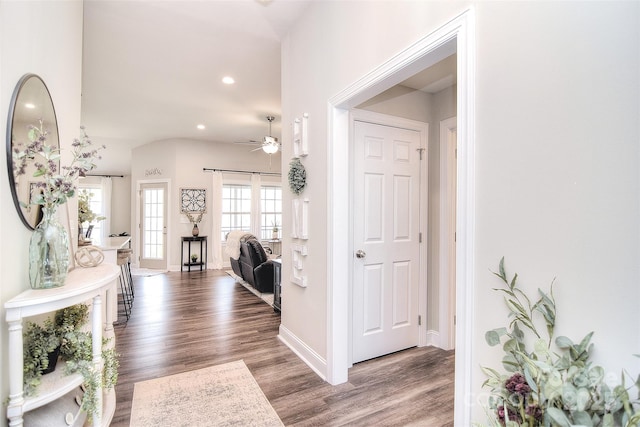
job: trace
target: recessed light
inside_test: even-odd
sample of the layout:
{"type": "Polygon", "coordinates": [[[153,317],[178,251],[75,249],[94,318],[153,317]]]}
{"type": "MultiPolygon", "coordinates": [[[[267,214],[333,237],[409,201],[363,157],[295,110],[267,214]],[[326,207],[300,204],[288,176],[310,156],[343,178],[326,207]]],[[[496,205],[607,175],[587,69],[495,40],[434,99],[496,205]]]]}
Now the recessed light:
{"type": "Polygon", "coordinates": [[[201,124],[198,124],[197,127],[197,129],[202,130],[206,129],[205,128],[205,125],[201,124]]]}
{"type": "Polygon", "coordinates": [[[27,103],[26,102],[25,107],[29,109],[34,109],[35,107],[36,106],[32,103],[27,103]]]}
{"type": "Polygon", "coordinates": [[[235,82],[234,78],[233,78],[229,76],[224,76],[222,80],[223,83],[229,85],[234,84],[235,82]]]}

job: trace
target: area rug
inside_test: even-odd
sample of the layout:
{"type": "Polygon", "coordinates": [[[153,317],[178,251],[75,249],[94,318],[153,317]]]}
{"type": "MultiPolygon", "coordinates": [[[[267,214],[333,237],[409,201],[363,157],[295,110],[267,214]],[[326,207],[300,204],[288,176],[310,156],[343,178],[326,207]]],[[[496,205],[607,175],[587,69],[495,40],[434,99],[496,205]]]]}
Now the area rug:
{"type": "Polygon", "coordinates": [[[240,284],[255,295],[262,299],[265,302],[271,306],[273,306],[274,298],[274,293],[261,293],[248,283],[238,276],[231,270],[224,271],[230,276],[236,280],[236,282],[240,284]]]}
{"type": "Polygon", "coordinates": [[[141,382],[135,383],[130,422],[130,427],[183,426],[249,426],[260,427],[283,426],[281,421],[243,361],[238,361],[141,382]]]}

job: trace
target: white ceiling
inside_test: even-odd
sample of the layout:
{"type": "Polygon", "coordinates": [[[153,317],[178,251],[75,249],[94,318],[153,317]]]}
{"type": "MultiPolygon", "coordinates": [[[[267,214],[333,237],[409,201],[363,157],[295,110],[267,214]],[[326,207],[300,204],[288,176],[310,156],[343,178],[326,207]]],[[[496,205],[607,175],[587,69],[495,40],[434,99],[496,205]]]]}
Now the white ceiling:
{"type": "Polygon", "coordinates": [[[126,151],[131,147],[163,139],[182,138],[221,142],[261,140],[268,132],[267,114],[276,117],[272,127],[274,136],[280,137],[280,39],[309,2],[280,0],[266,1],[243,0],[223,1],[132,1],[90,0],[84,2],[84,27],[82,105],[82,121],[92,138],[112,149],[104,152],[106,166],[102,161],[99,170],[123,173],[130,169],[127,163],[109,161],[110,154],[126,151]],[[235,77],[235,85],[225,85],[220,80],[227,75],[235,77]],[[205,124],[205,130],[197,130],[197,124],[205,124]]]}
{"type": "MultiPolygon", "coordinates": [[[[108,146],[98,167],[99,172],[125,174],[130,173],[130,151],[132,147],[164,139],[190,139],[228,143],[261,140],[269,128],[266,116],[273,115],[272,135],[280,139],[281,129],[280,41],[311,1],[291,0],[159,0],[86,0],[84,4],[84,27],[82,105],[82,122],[93,139],[108,146]],[[237,83],[229,86],[222,83],[222,77],[231,75],[237,83]],[[197,124],[205,124],[205,130],[197,130],[197,124]]],[[[416,77],[402,84],[417,90],[431,90],[451,83],[446,71],[441,71],[428,81],[416,77]]]]}

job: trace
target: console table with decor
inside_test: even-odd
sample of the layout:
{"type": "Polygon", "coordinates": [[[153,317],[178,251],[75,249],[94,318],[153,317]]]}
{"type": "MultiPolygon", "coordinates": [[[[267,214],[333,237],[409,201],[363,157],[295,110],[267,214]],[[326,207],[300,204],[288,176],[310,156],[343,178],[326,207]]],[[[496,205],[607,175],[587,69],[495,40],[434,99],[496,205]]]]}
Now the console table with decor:
{"type": "Polygon", "coordinates": [[[189,272],[191,271],[191,267],[199,266],[201,271],[207,269],[207,236],[183,236],[181,246],[181,271],[183,271],[186,266],[189,272]],[[199,243],[199,258],[196,262],[192,262],[191,257],[191,245],[193,241],[199,243]],[[188,248],[187,253],[187,257],[186,262],[184,256],[184,251],[185,243],[187,243],[188,248]]]}
{"type": "MultiPolygon", "coordinates": [[[[114,300],[112,296],[120,270],[116,265],[104,263],[92,268],[76,268],[68,273],[64,286],[50,289],[29,289],[4,303],[9,332],[8,347],[9,399],[7,409],[7,416],[10,426],[22,426],[25,416],[36,416],[41,419],[46,418],[51,426],[66,426],[64,410],[60,415],[60,408],[67,404],[64,399],[73,398],[71,392],[83,383],[83,377],[78,373],[64,376],[64,367],[59,367],[53,372],[43,376],[36,395],[25,398],[23,388],[23,319],[53,312],[76,304],[85,303],[90,306],[90,319],[92,338],[93,365],[98,372],[103,366],[102,356],[102,337],[108,338],[110,347],[115,345],[111,305],[114,300]]],[[[104,394],[99,384],[96,394],[97,402],[97,409],[93,416],[93,426],[109,426],[116,408],[115,388],[104,394]]]]}

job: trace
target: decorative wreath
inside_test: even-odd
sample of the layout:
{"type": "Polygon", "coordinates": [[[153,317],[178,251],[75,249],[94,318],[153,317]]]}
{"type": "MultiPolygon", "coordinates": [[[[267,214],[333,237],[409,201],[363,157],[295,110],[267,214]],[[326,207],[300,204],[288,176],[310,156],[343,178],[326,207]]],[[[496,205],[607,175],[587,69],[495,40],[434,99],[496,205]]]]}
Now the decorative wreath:
{"type": "Polygon", "coordinates": [[[294,158],[290,163],[290,169],[288,175],[289,185],[292,192],[297,195],[303,191],[306,184],[306,171],[299,158],[294,158]]]}

